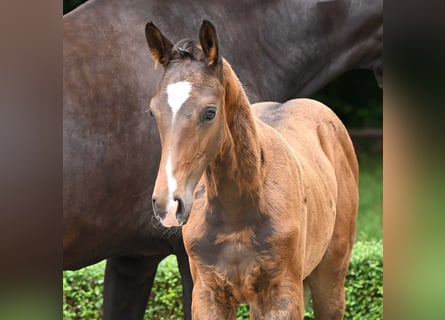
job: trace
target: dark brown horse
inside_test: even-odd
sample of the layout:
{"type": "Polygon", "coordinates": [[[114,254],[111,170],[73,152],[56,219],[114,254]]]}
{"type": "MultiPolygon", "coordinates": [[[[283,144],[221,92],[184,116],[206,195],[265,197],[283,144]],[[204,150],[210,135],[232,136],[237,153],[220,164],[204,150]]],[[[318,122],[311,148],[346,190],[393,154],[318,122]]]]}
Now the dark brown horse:
{"type": "Polygon", "coordinates": [[[282,104],[270,102],[256,104],[251,107],[238,79],[229,64],[220,56],[216,31],[210,22],[204,21],[199,34],[200,46],[187,38],[173,45],[151,22],[146,27],[146,37],[155,60],[163,66],[165,71],[156,93],[151,102],[151,111],[157,122],[162,143],[162,156],[152,199],[155,214],[164,226],[183,226],[183,237],[189,257],[194,284],[192,304],[192,319],[235,319],[239,303],[250,303],[252,319],[303,319],[304,312],[303,293],[303,279],[311,290],[316,319],[343,319],[345,304],[344,282],[354,239],[356,218],[358,207],[358,165],[352,143],[344,126],[330,109],[318,102],[307,99],[292,100],[282,104]],[[202,193],[202,185],[194,192],[200,179],[206,190],[202,193]]]}
{"type": "Polygon", "coordinates": [[[158,262],[169,254],[177,254],[181,272],[184,277],[184,295],[186,318],[190,318],[190,301],[192,285],[187,259],[180,234],[152,224],[151,196],[160,157],[160,145],[156,124],[147,112],[149,102],[155,91],[155,85],[162,75],[161,68],[155,69],[148,52],[143,30],[147,20],[156,20],[166,33],[185,36],[198,28],[202,17],[209,17],[225,35],[220,41],[224,48],[238,48],[225,54],[239,74],[251,101],[272,100],[284,101],[290,98],[312,94],[340,74],[351,69],[362,68],[380,70],[382,51],[382,1],[269,1],[206,1],[204,6],[201,1],[121,0],[91,0],[64,17],[63,79],[64,101],[64,269],[78,269],[107,258],[105,286],[104,319],[142,319],[158,262]]]}

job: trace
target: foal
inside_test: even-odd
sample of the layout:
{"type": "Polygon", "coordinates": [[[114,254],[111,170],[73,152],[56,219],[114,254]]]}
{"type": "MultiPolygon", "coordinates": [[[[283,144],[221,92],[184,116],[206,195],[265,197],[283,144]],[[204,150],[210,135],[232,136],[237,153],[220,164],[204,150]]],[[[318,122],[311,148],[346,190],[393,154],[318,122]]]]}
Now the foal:
{"type": "Polygon", "coordinates": [[[294,100],[282,104],[267,102],[251,106],[236,76],[229,65],[219,54],[216,31],[211,23],[204,21],[200,30],[200,46],[187,38],[173,45],[151,22],[146,25],[146,37],[150,50],[156,61],[164,66],[165,72],[151,103],[151,112],[158,124],[162,145],[162,156],[152,200],[155,213],[164,226],[183,226],[183,238],[189,256],[194,285],[192,304],[193,319],[235,319],[239,303],[250,303],[252,319],[303,319],[303,281],[310,287],[316,319],[342,319],[344,312],[344,282],[354,238],[358,199],[358,165],[351,141],[343,125],[330,109],[318,102],[306,99],[294,100]]]}

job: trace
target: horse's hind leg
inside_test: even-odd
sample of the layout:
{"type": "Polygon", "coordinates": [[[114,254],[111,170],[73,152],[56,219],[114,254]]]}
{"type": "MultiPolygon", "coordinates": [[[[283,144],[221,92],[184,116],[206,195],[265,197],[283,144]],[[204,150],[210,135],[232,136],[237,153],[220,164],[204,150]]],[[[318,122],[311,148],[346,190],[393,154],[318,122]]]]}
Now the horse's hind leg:
{"type": "Polygon", "coordinates": [[[318,266],[306,280],[311,292],[314,312],[316,320],[333,319],[343,319],[345,308],[345,297],[344,282],[348,266],[354,240],[355,232],[355,226],[357,207],[357,202],[353,201],[341,201],[347,198],[339,199],[343,206],[337,206],[337,213],[336,224],[331,242],[324,256],[318,266]],[[343,207],[343,211],[338,209],[343,207]]]}
{"type": "MultiPolygon", "coordinates": [[[[334,166],[337,179],[337,188],[336,219],[332,238],[328,247],[320,263],[306,280],[311,292],[314,312],[316,320],[333,319],[343,319],[345,311],[345,295],[344,282],[355,237],[355,231],[358,208],[358,166],[353,147],[347,135],[346,130],[343,130],[341,141],[343,153],[342,155],[337,149],[335,159],[330,159],[334,166]]],[[[339,130],[336,134],[340,134],[339,130]]]]}
{"type": "Polygon", "coordinates": [[[104,296],[103,319],[107,320],[118,319],[127,319],[142,320],[147,304],[148,298],[150,294],[158,264],[165,257],[157,256],[124,256],[112,258],[107,260],[104,286],[104,296]]]}
{"type": "MultiPolygon", "coordinates": [[[[317,320],[332,319],[343,319],[345,308],[345,297],[344,282],[349,263],[350,256],[354,239],[354,235],[355,223],[344,221],[347,225],[346,229],[351,228],[353,230],[345,230],[345,225],[341,228],[336,227],[332,240],[323,258],[317,267],[306,280],[311,292],[314,313],[317,320]]],[[[337,220],[337,225],[343,223],[337,220]]]]}
{"type": "Polygon", "coordinates": [[[307,281],[311,291],[313,308],[314,309],[315,319],[319,320],[332,319],[343,319],[345,308],[345,301],[344,280],[347,268],[347,265],[341,263],[336,259],[326,256],[323,260],[309,277],[307,281]]]}

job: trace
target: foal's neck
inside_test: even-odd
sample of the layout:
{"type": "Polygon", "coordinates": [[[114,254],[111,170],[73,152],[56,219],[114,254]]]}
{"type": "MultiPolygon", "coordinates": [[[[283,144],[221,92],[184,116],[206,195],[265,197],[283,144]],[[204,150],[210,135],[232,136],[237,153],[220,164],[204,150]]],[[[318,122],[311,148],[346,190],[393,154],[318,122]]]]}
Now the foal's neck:
{"type": "Polygon", "coordinates": [[[225,96],[224,110],[227,124],[225,128],[225,137],[222,149],[216,158],[209,166],[206,174],[208,195],[210,199],[218,196],[219,202],[228,206],[228,202],[234,205],[238,201],[244,202],[251,200],[253,206],[259,206],[258,199],[261,199],[262,189],[262,154],[261,145],[258,136],[256,124],[248,99],[243,89],[239,80],[228,63],[223,59],[223,65],[225,96]]]}

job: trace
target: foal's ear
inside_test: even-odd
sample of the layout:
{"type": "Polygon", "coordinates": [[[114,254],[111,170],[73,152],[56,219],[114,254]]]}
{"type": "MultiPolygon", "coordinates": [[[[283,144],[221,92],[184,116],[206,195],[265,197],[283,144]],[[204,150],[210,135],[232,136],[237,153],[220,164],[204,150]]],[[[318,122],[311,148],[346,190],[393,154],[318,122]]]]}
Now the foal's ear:
{"type": "Polygon", "coordinates": [[[171,50],[173,46],[171,42],[165,37],[163,35],[159,29],[151,22],[148,22],[145,27],[145,34],[148,45],[151,52],[154,58],[157,63],[161,63],[165,67],[169,64],[171,50]]]}
{"type": "Polygon", "coordinates": [[[202,26],[201,27],[199,36],[202,49],[209,62],[209,66],[216,66],[219,60],[218,40],[217,39],[216,31],[213,25],[207,20],[203,20],[202,26]]]}

